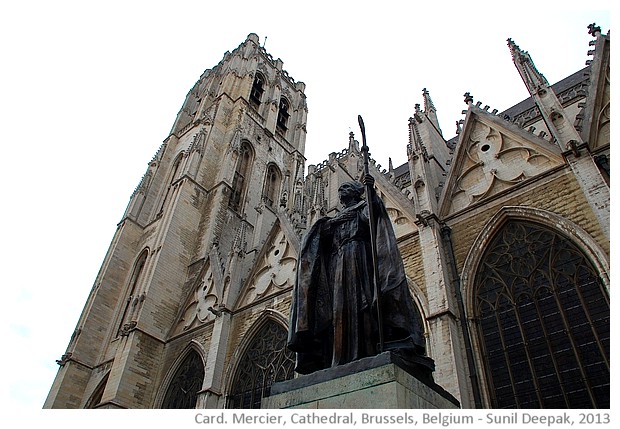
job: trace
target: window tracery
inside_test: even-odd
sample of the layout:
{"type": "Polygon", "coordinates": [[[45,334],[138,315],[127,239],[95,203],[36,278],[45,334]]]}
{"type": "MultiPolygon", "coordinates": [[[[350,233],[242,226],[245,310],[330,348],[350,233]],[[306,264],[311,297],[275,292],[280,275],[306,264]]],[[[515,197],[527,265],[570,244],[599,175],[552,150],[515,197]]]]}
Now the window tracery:
{"type": "Polygon", "coordinates": [[[196,351],[191,350],[176,371],[174,376],[167,389],[161,408],[166,409],[191,409],[196,408],[197,398],[202,386],[205,373],[202,359],[196,351]]]}
{"type": "Polygon", "coordinates": [[[597,273],[583,252],[565,237],[547,228],[531,222],[509,220],[492,240],[477,271],[475,283],[475,316],[482,352],[482,359],[487,380],[492,408],[584,408],[609,407],[609,387],[610,383],[609,360],[610,351],[609,298],[597,273]]]}
{"type": "Polygon", "coordinates": [[[247,409],[260,408],[263,397],[267,396],[273,383],[294,378],[294,355],[287,347],[287,333],[286,329],[273,320],[268,320],[258,332],[240,360],[234,379],[231,393],[228,399],[227,408],[247,409]]]}

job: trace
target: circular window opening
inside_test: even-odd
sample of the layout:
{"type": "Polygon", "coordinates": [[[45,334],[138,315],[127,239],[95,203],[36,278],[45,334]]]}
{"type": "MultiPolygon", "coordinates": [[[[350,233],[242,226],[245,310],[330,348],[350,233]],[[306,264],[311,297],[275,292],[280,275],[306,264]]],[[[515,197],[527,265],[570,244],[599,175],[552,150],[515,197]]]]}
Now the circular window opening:
{"type": "Polygon", "coordinates": [[[490,149],[490,145],[489,144],[485,144],[481,147],[481,151],[486,152],[490,149]]]}

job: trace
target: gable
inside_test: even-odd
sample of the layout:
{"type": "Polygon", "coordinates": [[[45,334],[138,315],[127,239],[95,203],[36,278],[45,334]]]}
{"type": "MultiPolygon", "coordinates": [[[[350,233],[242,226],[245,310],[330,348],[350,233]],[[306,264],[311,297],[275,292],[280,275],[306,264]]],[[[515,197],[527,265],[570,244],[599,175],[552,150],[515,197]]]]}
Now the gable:
{"type": "Polygon", "coordinates": [[[393,227],[395,235],[397,239],[418,230],[415,224],[415,212],[413,204],[409,196],[409,190],[402,191],[395,186],[394,182],[390,180],[374,166],[371,174],[375,179],[375,190],[383,202],[393,227]]]}
{"type": "Polygon", "coordinates": [[[462,210],[517,185],[522,182],[564,164],[560,148],[551,143],[491,114],[472,106],[468,113],[463,131],[460,136],[451,170],[441,199],[439,213],[444,217],[462,210]]]}
{"type": "Polygon", "coordinates": [[[389,217],[397,239],[418,230],[414,222],[415,218],[412,211],[413,205],[411,201],[404,195],[401,194],[395,199],[393,193],[378,187],[377,191],[384,204],[389,217]]]}
{"type": "Polygon", "coordinates": [[[210,259],[204,261],[200,274],[197,278],[192,290],[181,311],[181,315],[171,333],[172,336],[180,334],[195,327],[212,321],[215,317],[215,311],[220,303],[219,292],[216,283],[216,278],[212,269],[210,259]]]}
{"type": "Polygon", "coordinates": [[[258,256],[253,269],[237,303],[236,308],[242,307],[250,304],[259,299],[293,286],[296,274],[297,258],[297,251],[295,247],[292,243],[295,240],[290,240],[280,222],[276,222],[268,238],[258,256]]]}

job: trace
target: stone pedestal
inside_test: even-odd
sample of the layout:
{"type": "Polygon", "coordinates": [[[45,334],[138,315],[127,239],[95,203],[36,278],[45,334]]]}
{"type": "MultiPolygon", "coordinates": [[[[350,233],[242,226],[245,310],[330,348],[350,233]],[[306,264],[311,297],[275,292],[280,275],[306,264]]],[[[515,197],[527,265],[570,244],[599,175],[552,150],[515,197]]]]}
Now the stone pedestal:
{"type": "Polygon", "coordinates": [[[286,408],[346,409],[450,409],[459,408],[459,402],[452,395],[436,384],[426,375],[416,376],[415,372],[396,355],[390,352],[385,352],[377,356],[366,358],[344,365],[319,371],[290,380],[274,384],[271,388],[270,396],[263,399],[263,408],[277,409],[286,408]]]}

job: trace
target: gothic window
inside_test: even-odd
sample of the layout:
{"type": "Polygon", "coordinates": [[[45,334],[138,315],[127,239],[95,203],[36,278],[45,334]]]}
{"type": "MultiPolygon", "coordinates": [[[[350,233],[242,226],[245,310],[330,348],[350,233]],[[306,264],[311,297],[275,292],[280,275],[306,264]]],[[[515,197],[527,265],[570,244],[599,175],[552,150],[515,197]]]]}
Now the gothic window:
{"type": "Polygon", "coordinates": [[[105,375],[105,376],[99,384],[84,407],[86,409],[93,409],[97,407],[101,402],[106,385],[109,377],[109,373],[105,375]]]}
{"type": "Polygon", "coordinates": [[[134,265],[128,286],[129,294],[127,297],[122,314],[117,332],[117,335],[120,335],[123,325],[126,321],[127,316],[129,312],[133,301],[134,301],[138,283],[141,277],[146,261],[148,254],[148,250],[144,250],[140,255],[134,265]]]}
{"type": "Polygon", "coordinates": [[[277,120],[277,129],[283,134],[285,134],[287,127],[289,116],[290,116],[289,111],[289,104],[287,100],[283,97],[280,99],[277,120]]]}
{"type": "Polygon", "coordinates": [[[269,164],[265,180],[263,195],[263,200],[267,206],[273,207],[277,201],[278,193],[280,185],[280,179],[281,175],[277,167],[273,164],[269,164]]]}
{"type": "Polygon", "coordinates": [[[503,226],[492,240],[483,256],[475,278],[475,317],[492,408],[608,408],[610,404],[610,328],[609,297],[593,265],[576,245],[565,237],[541,225],[523,221],[510,221],[503,226]]]}
{"type": "MultiPolygon", "coordinates": [[[[414,301],[413,309],[414,309],[413,317],[415,325],[419,328],[422,335],[424,339],[426,339],[425,332],[425,327],[421,313],[416,302],[414,301]]],[[[424,344],[425,348],[424,353],[424,355],[428,355],[428,349],[426,344],[424,344]]]]}
{"type": "Polygon", "coordinates": [[[261,103],[262,96],[264,91],[264,85],[265,79],[258,71],[255,75],[250,95],[250,101],[251,105],[258,109],[261,103]]]}
{"type": "Polygon", "coordinates": [[[253,154],[251,147],[247,142],[242,142],[233,179],[232,190],[231,196],[229,202],[229,206],[234,210],[240,210],[246,190],[253,154]]]}
{"type": "Polygon", "coordinates": [[[268,396],[272,383],[292,379],[294,374],[294,355],[287,347],[287,330],[275,321],[269,320],[260,329],[240,360],[233,382],[231,392],[227,402],[227,408],[248,409],[261,407],[262,397],[268,396]]]}
{"type": "Polygon", "coordinates": [[[183,157],[181,153],[174,162],[167,189],[161,204],[160,209],[160,214],[162,212],[167,201],[173,185],[177,178],[179,171],[181,162],[183,157]]]}
{"type": "Polygon", "coordinates": [[[176,371],[172,380],[167,389],[161,408],[166,409],[189,409],[196,408],[198,394],[202,388],[203,381],[205,373],[203,363],[201,357],[196,351],[192,350],[186,356],[176,371]]]}

